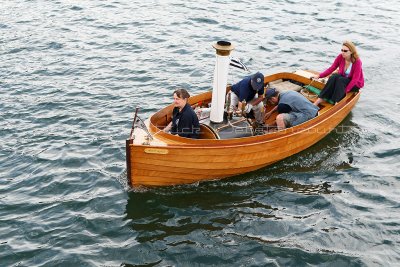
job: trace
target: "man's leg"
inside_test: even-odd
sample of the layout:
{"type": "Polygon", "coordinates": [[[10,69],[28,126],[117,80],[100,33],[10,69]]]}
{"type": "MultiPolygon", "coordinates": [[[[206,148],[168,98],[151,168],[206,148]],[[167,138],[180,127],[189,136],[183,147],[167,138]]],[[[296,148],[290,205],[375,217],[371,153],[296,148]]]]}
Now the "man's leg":
{"type": "Polygon", "coordinates": [[[257,105],[252,107],[256,121],[259,124],[264,124],[264,106],[262,101],[257,105]]]}
{"type": "Polygon", "coordinates": [[[281,130],[286,128],[285,120],[284,117],[285,113],[281,113],[283,114],[278,114],[276,118],[276,122],[277,124],[278,130],[281,130]]]}
{"type": "Polygon", "coordinates": [[[239,102],[239,98],[238,97],[235,93],[231,92],[230,93],[230,107],[229,107],[231,112],[234,112],[235,111],[237,106],[239,102]]]}

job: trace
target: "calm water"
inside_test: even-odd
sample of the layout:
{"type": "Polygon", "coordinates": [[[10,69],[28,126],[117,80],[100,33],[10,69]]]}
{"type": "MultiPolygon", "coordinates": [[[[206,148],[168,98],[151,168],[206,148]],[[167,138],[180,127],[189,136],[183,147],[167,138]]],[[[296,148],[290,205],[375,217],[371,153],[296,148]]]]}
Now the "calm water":
{"type": "MultiPolygon", "coordinates": [[[[400,66],[399,9],[397,1],[334,1],[324,4],[313,1],[149,1],[15,1],[0,1],[0,266],[203,266],[398,266],[400,259],[400,99],[399,80],[400,66]],[[350,39],[356,42],[363,62],[366,84],[359,103],[338,129],[313,147],[270,167],[226,180],[176,187],[129,191],[123,182],[125,175],[125,140],[129,133],[134,108],[140,105],[143,119],[171,101],[171,91],[181,86],[196,94],[211,88],[215,54],[212,43],[222,39],[232,41],[236,46],[233,55],[242,59],[252,71],[272,72],[307,68],[323,71],[339,52],[343,40],[350,39]]],[[[247,74],[232,68],[228,82],[232,83],[247,74]]]]}

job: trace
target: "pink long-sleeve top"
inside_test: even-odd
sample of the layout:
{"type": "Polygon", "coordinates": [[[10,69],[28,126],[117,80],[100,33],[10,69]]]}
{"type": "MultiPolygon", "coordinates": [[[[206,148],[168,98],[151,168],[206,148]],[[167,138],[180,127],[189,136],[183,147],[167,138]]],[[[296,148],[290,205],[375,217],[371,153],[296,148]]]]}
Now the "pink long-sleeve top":
{"type": "MultiPolygon", "coordinates": [[[[348,77],[350,80],[349,84],[346,87],[346,93],[350,92],[353,87],[356,86],[361,89],[364,85],[364,80],[362,68],[362,63],[360,59],[358,58],[352,65],[352,67],[348,77]]],[[[325,77],[329,75],[339,67],[339,74],[345,77],[345,60],[341,54],[339,54],[336,58],[332,65],[327,69],[318,75],[322,78],[325,77]]]]}

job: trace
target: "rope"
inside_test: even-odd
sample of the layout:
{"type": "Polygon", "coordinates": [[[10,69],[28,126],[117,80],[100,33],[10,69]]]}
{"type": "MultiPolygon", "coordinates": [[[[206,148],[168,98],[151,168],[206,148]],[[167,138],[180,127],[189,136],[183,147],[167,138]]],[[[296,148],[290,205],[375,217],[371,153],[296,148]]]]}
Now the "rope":
{"type": "Polygon", "coordinates": [[[308,98],[316,98],[319,96],[311,92],[307,89],[306,88],[302,88],[300,91],[300,93],[304,96],[308,98]]]}
{"type": "MultiPolygon", "coordinates": [[[[232,128],[239,129],[246,129],[249,127],[238,126],[234,126],[229,120],[228,123],[232,128]]],[[[236,123],[242,122],[247,120],[245,119],[240,120],[235,122],[236,123]]]]}
{"type": "Polygon", "coordinates": [[[304,96],[308,98],[317,98],[318,96],[317,94],[310,92],[311,91],[306,88],[311,86],[311,85],[314,81],[314,79],[311,79],[311,81],[308,85],[304,85],[303,87],[300,91],[300,93],[304,96]]]}

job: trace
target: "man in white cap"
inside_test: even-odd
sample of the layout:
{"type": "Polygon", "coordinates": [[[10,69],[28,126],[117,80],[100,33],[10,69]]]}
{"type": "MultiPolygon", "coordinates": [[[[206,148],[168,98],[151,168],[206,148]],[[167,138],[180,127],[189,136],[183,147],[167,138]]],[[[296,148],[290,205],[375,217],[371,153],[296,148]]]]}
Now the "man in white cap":
{"type": "Polygon", "coordinates": [[[279,130],[287,128],[292,127],[305,122],[317,116],[319,108],[314,105],[304,96],[300,93],[295,91],[288,91],[280,93],[279,91],[274,88],[269,88],[266,93],[266,98],[269,103],[276,105],[272,110],[265,115],[267,119],[274,111],[278,110],[278,114],[276,118],[276,121],[278,129],[279,130]]]}
{"type": "Polygon", "coordinates": [[[241,109],[241,102],[245,100],[247,104],[245,110],[247,114],[252,110],[253,110],[256,121],[261,126],[264,122],[264,107],[263,103],[264,95],[264,76],[261,72],[257,72],[251,76],[246,77],[242,80],[236,84],[232,85],[231,92],[230,110],[237,110],[237,105],[239,110],[241,109]]]}

